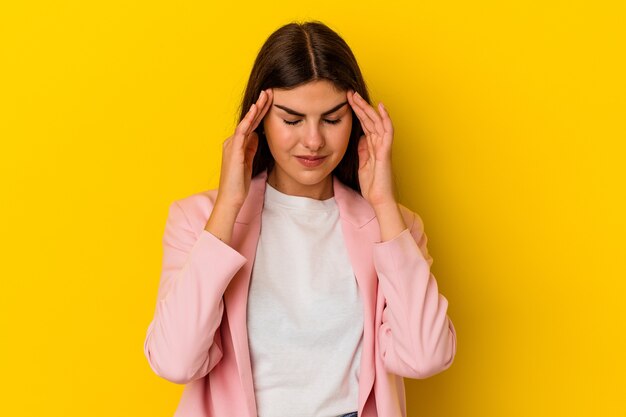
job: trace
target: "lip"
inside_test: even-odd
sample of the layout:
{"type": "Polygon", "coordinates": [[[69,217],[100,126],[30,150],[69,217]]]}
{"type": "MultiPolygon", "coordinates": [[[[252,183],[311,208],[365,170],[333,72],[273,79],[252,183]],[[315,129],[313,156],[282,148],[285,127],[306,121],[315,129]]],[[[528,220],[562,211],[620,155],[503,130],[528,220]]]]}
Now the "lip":
{"type": "Polygon", "coordinates": [[[316,167],[322,164],[326,158],[326,156],[317,156],[297,155],[296,158],[300,163],[306,167],[307,167],[311,168],[316,167]]]}

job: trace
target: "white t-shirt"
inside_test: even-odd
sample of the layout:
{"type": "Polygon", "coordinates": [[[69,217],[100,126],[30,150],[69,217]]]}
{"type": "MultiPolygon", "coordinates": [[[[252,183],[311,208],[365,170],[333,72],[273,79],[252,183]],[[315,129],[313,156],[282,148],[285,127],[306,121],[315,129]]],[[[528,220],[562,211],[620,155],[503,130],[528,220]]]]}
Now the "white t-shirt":
{"type": "Polygon", "coordinates": [[[250,284],[247,313],[248,333],[258,417],[332,417],[355,411],[358,407],[358,381],[363,329],[363,307],[357,284],[344,243],[338,209],[335,199],[320,200],[284,194],[267,184],[258,246],[250,284]]]}

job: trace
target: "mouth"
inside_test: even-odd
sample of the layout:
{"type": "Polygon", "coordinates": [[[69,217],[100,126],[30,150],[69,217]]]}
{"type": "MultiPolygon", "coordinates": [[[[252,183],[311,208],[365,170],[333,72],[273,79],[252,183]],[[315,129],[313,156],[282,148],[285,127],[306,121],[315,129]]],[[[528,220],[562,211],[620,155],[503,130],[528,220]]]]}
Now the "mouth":
{"type": "Polygon", "coordinates": [[[326,156],[311,156],[301,155],[299,156],[295,156],[298,161],[303,165],[306,167],[316,167],[322,164],[323,162],[326,158],[326,156]]]}
{"type": "Polygon", "coordinates": [[[326,157],[327,156],[316,155],[312,156],[302,155],[296,155],[296,157],[308,160],[313,160],[322,159],[326,157]]]}

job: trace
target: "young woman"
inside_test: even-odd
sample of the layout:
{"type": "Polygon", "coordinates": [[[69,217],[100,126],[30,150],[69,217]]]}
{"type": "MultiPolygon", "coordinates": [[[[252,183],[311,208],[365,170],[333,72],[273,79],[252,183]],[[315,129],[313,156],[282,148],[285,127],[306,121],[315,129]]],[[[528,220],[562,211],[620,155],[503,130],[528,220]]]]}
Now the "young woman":
{"type": "Polygon", "coordinates": [[[186,385],[175,416],[184,417],[267,417],[406,416],[403,377],[426,378],[450,367],[456,352],[456,332],[447,312],[448,300],[439,294],[421,218],[395,201],[391,163],[392,121],[382,103],[373,109],[357,61],[342,37],[320,22],[290,23],[276,30],[262,46],[252,69],[243,100],[240,121],[233,135],[224,142],[219,188],[198,193],[171,203],[163,237],[163,265],[154,317],[148,329],[143,350],[154,373],[170,381],[186,385]]]}

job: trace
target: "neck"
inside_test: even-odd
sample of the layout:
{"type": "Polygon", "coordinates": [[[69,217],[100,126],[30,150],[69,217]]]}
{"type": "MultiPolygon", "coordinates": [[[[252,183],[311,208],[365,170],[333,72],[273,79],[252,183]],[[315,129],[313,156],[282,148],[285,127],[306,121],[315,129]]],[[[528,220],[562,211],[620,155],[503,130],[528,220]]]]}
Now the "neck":
{"type": "Polygon", "coordinates": [[[318,200],[325,200],[333,197],[334,195],[332,175],[327,176],[321,183],[309,185],[299,184],[295,186],[277,176],[274,168],[268,175],[267,182],[274,188],[284,194],[298,196],[306,197],[318,200]]]}

